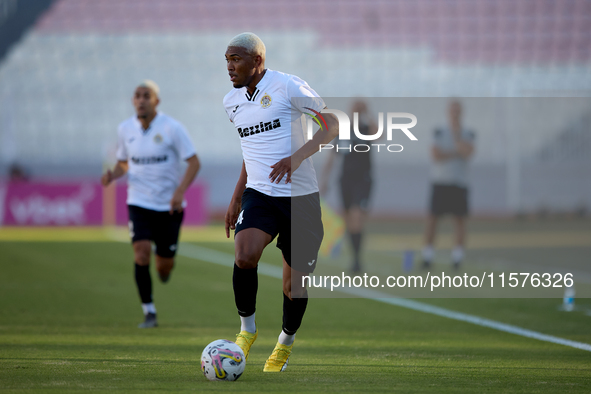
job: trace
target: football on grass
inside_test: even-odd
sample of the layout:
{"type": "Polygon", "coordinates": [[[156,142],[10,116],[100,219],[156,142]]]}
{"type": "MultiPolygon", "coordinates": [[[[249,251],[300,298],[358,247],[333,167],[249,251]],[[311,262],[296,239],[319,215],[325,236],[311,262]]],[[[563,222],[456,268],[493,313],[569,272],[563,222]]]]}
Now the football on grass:
{"type": "Polygon", "coordinates": [[[245,358],[242,350],[236,343],[223,339],[219,339],[208,344],[203,351],[201,359],[201,369],[206,378],[212,381],[233,381],[238,379],[244,371],[245,367],[245,358]]]}

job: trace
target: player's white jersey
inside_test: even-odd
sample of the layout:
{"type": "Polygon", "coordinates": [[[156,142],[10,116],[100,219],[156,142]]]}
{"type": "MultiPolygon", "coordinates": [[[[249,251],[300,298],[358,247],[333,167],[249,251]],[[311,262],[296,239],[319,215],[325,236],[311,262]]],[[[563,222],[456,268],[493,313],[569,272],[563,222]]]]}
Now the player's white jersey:
{"type": "MultiPolygon", "coordinates": [[[[129,166],[128,175],[128,189],[127,204],[157,211],[168,211],[170,207],[170,201],[180,182],[181,161],[187,159],[196,154],[194,147],[183,125],[174,119],[158,111],[147,130],[143,130],[142,125],[135,115],[120,124],[118,130],[118,140],[117,159],[121,161],[127,161],[129,166]]],[[[184,207],[187,202],[183,202],[184,207]]]]}
{"type": "Polygon", "coordinates": [[[241,142],[242,151],[248,177],[246,186],[273,197],[286,197],[311,194],[318,191],[318,185],[311,158],[306,159],[292,175],[292,184],[285,184],[285,176],[279,184],[270,182],[269,175],[272,170],[270,166],[291,155],[305,143],[304,136],[306,121],[304,114],[314,114],[310,109],[320,112],[325,106],[324,102],[312,88],[299,77],[267,69],[252,95],[248,94],[246,87],[231,90],[225,97],[223,101],[226,112],[236,128],[241,142]]]}

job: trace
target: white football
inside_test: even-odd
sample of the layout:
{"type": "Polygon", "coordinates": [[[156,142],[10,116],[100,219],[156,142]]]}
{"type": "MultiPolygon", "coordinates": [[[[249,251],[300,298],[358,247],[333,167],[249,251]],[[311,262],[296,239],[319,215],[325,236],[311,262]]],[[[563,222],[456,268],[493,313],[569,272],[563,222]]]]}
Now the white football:
{"type": "Polygon", "coordinates": [[[203,351],[201,359],[201,369],[206,378],[212,381],[233,381],[238,379],[244,371],[245,367],[245,358],[242,350],[236,343],[223,339],[219,339],[208,344],[203,351]]]}

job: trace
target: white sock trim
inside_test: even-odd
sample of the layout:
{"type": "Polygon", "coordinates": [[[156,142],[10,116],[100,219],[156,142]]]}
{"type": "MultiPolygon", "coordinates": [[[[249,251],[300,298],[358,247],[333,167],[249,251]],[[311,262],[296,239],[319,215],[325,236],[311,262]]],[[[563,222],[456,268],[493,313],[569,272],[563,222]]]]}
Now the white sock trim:
{"type": "Polygon", "coordinates": [[[290,346],[292,345],[295,339],[295,335],[297,334],[289,335],[287,334],[282,330],[278,338],[278,342],[283,345],[290,346]]]}
{"type": "Polygon", "coordinates": [[[152,313],[156,314],[156,311],[154,303],[142,303],[142,308],[144,315],[149,314],[147,313],[152,313]]]}
{"type": "Polygon", "coordinates": [[[253,314],[247,317],[240,317],[241,321],[241,331],[246,331],[250,333],[255,333],[256,331],[255,315],[253,312],[253,314]]]}
{"type": "Polygon", "coordinates": [[[458,263],[463,261],[464,257],[464,251],[463,247],[459,246],[456,246],[452,251],[451,257],[453,262],[458,263]]]}
{"type": "Polygon", "coordinates": [[[432,262],[434,258],[434,248],[430,245],[428,245],[423,248],[422,253],[423,260],[428,262],[432,262]]]}

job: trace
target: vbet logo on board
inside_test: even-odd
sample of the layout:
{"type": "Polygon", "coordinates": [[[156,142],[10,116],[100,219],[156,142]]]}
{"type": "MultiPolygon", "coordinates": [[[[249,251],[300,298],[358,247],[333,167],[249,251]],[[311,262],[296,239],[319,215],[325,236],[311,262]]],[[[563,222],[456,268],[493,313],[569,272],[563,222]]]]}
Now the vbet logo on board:
{"type": "MultiPolygon", "coordinates": [[[[351,140],[351,125],[349,117],[345,112],[338,110],[325,108],[319,112],[309,107],[304,108],[312,112],[307,120],[307,136],[308,140],[312,139],[314,126],[313,121],[317,123],[321,128],[328,128],[327,124],[322,114],[332,113],[337,117],[339,124],[339,140],[344,141],[351,140]]],[[[388,141],[392,141],[393,133],[394,130],[400,130],[412,141],[418,140],[415,136],[409,129],[413,128],[417,123],[417,119],[415,115],[411,113],[399,112],[388,112],[386,115],[386,136],[388,141]],[[404,119],[410,119],[410,123],[394,123],[394,119],[404,119]]],[[[319,151],[335,149],[338,151],[344,150],[350,152],[367,152],[374,148],[379,152],[381,148],[393,153],[403,152],[403,146],[399,144],[369,143],[361,143],[347,145],[319,144],[319,151]]],[[[374,134],[362,134],[359,130],[359,113],[354,111],[353,130],[354,134],[359,140],[366,141],[374,141],[380,138],[384,131],[384,112],[378,112],[378,131],[374,134]]]]}

